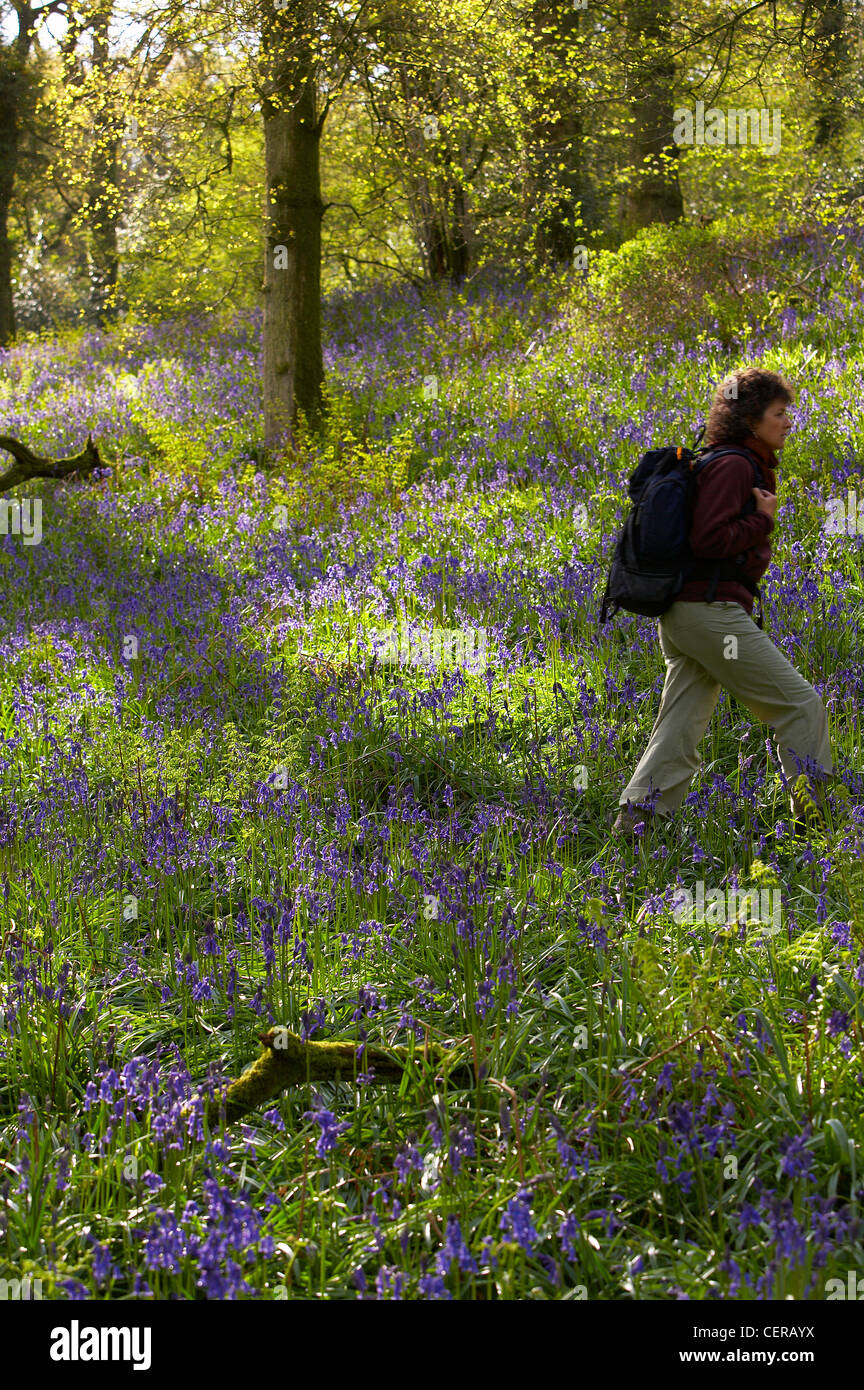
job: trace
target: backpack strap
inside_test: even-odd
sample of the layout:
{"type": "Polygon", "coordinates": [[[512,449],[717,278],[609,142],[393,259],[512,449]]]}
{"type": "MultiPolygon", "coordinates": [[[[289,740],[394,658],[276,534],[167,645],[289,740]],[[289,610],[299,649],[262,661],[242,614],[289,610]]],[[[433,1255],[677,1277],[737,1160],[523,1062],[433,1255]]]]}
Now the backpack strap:
{"type": "Polygon", "coordinates": [[[758,457],[745,446],[736,446],[716,445],[703,450],[697,451],[694,461],[698,463],[699,471],[707,463],[717,457],[734,455],[746,458],[751,462],[757,479],[756,486],[763,486],[764,480],[758,457]]]}
{"type": "Polygon", "coordinates": [[[600,623],[605,624],[609,615],[609,602],[610,580],[607,576],[607,581],[601,603],[600,612],[600,623]]]}

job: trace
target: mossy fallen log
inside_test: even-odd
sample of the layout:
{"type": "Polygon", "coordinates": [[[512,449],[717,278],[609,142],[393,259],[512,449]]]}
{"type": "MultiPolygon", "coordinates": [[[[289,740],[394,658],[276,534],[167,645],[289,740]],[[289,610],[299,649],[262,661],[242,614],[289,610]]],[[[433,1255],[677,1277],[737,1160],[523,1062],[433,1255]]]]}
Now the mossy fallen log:
{"type": "Polygon", "coordinates": [[[223,1113],[227,1124],[233,1123],[277,1096],[286,1088],[312,1082],[353,1082],[358,1073],[373,1073],[373,1083],[400,1083],[408,1063],[431,1065],[444,1072],[454,1084],[472,1086],[475,1082],[474,1067],[454,1051],[435,1045],[417,1049],[412,1056],[406,1047],[382,1048],[368,1043],[360,1063],[357,1058],[357,1045],[350,1041],[305,1041],[285,1027],[277,1027],[258,1037],[263,1047],[259,1057],[243,1074],[208,1101],[205,1114],[211,1124],[218,1123],[223,1113]]]}
{"type": "Polygon", "coordinates": [[[11,437],[0,436],[0,448],[14,456],[15,463],[0,474],[0,493],[8,491],[21,483],[35,478],[64,479],[74,474],[85,474],[105,466],[90,435],[88,435],[87,443],[81,454],[67,459],[55,460],[34,454],[25,444],[11,437]]]}

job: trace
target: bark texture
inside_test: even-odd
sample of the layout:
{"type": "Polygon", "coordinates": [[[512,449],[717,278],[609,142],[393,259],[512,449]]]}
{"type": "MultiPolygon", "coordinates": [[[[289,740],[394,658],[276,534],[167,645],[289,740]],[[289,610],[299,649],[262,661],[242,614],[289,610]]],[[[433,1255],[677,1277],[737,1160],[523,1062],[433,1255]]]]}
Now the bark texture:
{"type": "Polygon", "coordinates": [[[629,0],[627,11],[628,46],[630,53],[641,56],[631,74],[630,91],[633,117],[632,158],[634,169],[627,195],[627,221],[636,230],[656,222],[671,223],[683,217],[683,204],[678,173],[679,150],[673,139],[675,63],[666,51],[671,27],[671,0],[629,0]]]}
{"type": "Polygon", "coordinates": [[[268,92],[263,102],[266,187],[266,237],[264,291],[264,407],[266,444],[272,448],[284,433],[294,430],[300,410],[314,426],[322,412],[323,361],[321,335],[321,233],[323,213],[320,168],[321,120],[319,116],[313,44],[314,5],[293,2],[285,11],[268,6],[262,39],[268,92]]]}
{"type": "Polygon", "coordinates": [[[0,346],[5,346],[15,338],[16,328],[12,283],[13,258],[9,232],[9,222],[18,165],[21,133],[21,111],[26,81],[26,66],[33,38],[37,12],[26,3],[15,5],[17,21],[17,36],[8,43],[0,43],[0,346]]]}
{"type": "Polygon", "coordinates": [[[90,435],[80,455],[60,460],[53,460],[34,454],[27,446],[11,437],[0,436],[0,448],[13,456],[15,462],[0,475],[0,493],[8,491],[19,484],[35,478],[63,479],[75,474],[84,474],[105,466],[90,435]]]}
{"type": "Polygon", "coordinates": [[[819,0],[815,24],[813,75],[817,113],[814,140],[815,146],[839,153],[845,127],[844,98],[848,74],[849,52],[844,0],[819,0]]]}
{"type": "Polygon", "coordinates": [[[594,200],[584,166],[584,129],[578,91],[578,75],[572,69],[572,43],[578,32],[581,14],[566,0],[535,0],[532,9],[532,21],[538,50],[558,75],[554,87],[546,94],[545,103],[550,113],[539,121],[534,132],[537,200],[547,198],[547,206],[541,216],[537,240],[537,256],[540,263],[569,261],[583,234],[575,229],[581,219],[589,231],[588,205],[594,200]],[[548,206],[549,189],[555,189],[554,201],[548,206]]]}
{"type": "MultiPolygon", "coordinates": [[[[224,1113],[226,1123],[233,1123],[277,1096],[288,1087],[306,1084],[338,1081],[353,1082],[359,1069],[374,1072],[374,1081],[398,1084],[403,1078],[409,1055],[405,1047],[384,1048],[368,1045],[359,1067],[355,1042],[327,1041],[304,1041],[296,1034],[285,1028],[277,1027],[260,1036],[262,1051],[253,1065],[207,1104],[206,1113],[210,1124],[217,1124],[224,1113]]],[[[474,1085],[474,1069],[443,1049],[435,1048],[426,1053],[420,1052],[415,1060],[425,1057],[438,1067],[447,1069],[451,1080],[457,1084],[474,1085]]]]}
{"type": "Polygon", "coordinates": [[[112,8],[111,2],[95,14],[93,21],[92,52],[94,74],[100,75],[91,149],[88,195],[88,217],[90,237],[90,305],[92,317],[99,325],[109,324],[117,318],[117,292],[119,272],[118,229],[120,217],[119,151],[123,120],[117,114],[110,78],[109,26],[112,8]]]}

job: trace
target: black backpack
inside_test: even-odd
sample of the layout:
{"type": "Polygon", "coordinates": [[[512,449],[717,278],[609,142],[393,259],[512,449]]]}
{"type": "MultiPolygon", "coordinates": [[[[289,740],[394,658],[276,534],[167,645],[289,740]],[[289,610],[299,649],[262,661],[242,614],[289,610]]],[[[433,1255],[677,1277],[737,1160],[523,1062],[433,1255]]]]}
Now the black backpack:
{"type": "MultiPolygon", "coordinates": [[[[765,486],[757,457],[744,446],[719,445],[709,449],[669,447],[647,451],[629,479],[628,491],[633,504],[615,548],[600,611],[601,624],[620,610],[653,617],[663,614],[672,604],[686,581],[693,578],[711,579],[705,601],[713,602],[720,580],[734,580],[759,598],[759,587],[740,573],[749,550],[726,560],[698,559],[688,545],[696,493],[696,477],[706,465],[721,454],[737,454],[748,459],[754,467],[754,487],[765,486]]],[[[755,502],[751,495],[741,513],[742,518],[755,511],[755,502]]],[[[762,627],[761,596],[757,626],[762,627]]]]}

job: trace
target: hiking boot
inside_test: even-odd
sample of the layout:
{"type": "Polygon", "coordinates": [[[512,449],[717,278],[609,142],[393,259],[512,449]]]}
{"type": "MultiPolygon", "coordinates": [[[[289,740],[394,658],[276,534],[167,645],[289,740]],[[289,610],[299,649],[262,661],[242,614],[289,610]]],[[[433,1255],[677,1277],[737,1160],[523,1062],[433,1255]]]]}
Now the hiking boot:
{"type": "Polygon", "coordinates": [[[644,823],[644,834],[655,822],[656,818],[654,811],[626,806],[620,808],[617,818],[612,826],[612,833],[633,840],[637,839],[636,828],[637,824],[644,823]]]}

